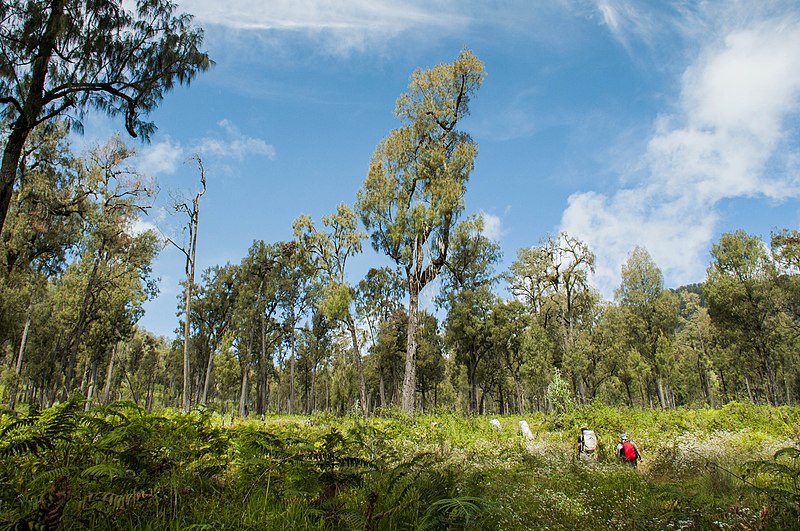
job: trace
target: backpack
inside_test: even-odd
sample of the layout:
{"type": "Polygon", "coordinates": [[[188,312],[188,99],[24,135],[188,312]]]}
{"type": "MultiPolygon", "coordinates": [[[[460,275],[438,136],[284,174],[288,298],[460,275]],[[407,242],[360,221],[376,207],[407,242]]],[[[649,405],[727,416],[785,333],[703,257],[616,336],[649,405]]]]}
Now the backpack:
{"type": "Polygon", "coordinates": [[[626,441],[622,443],[622,447],[624,455],[625,461],[631,461],[636,460],[636,451],[634,445],[630,441],[626,441]]]}
{"type": "Polygon", "coordinates": [[[582,432],[583,442],[583,451],[586,453],[591,453],[595,451],[597,447],[597,439],[595,433],[591,430],[585,430],[582,432]]]}

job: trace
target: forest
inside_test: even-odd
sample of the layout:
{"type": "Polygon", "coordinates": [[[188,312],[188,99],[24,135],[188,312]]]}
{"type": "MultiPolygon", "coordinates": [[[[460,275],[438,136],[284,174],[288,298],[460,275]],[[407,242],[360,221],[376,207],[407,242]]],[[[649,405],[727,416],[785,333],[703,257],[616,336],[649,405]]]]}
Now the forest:
{"type": "MultiPolygon", "coordinates": [[[[444,409],[466,413],[499,414],[553,410],[552,393],[568,393],[573,402],[662,408],[720,406],[736,399],[776,406],[800,401],[800,360],[796,352],[800,320],[800,232],[776,228],[768,242],[742,231],[724,234],[713,246],[704,284],[665,288],[662,272],[644,247],[631,250],[613,300],[604,300],[591,284],[595,257],[586,243],[566,233],[546,236],[518,254],[508,270],[499,272],[500,245],[485,236],[479,215],[458,219],[476,147],[468,135],[455,129],[482,77],[482,63],[466,51],[453,63],[414,73],[409,92],[398,99],[398,113],[405,121],[377,147],[355,204],[331,205],[332,213],[317,222],[302,214],[293,221],[294,240],[275,242],[255,241],[240,262],[216,265],[194,274],[196,241],[173,239],[156,230],[138,230],[152,205],[158,182],[130,167],[133,149],[117,136],[83,156],[71,151],[67,122],[42,122],[29,136],[0,242],[2,304],[0,308],[3,402],[13,409],[18,402],[45,409],[78,391],[96,405],[122,399],[147,408],[208,406],[222,413],[251,414],[361,411],[365,416],[397,407],[406,412],[444,409]],[[186,254],[183,292],[175,307],[181,321],[173,338],[158,337],[136,326],[144,303],[159,290],[150,266],[159,252],[171,243],[186,254]],[[362,251],[366,238],[395,265],[372,268],[358,281],[350,279],[348,260],[362,251]],[[426,286],[432,303],[421,309],[418,298],[426,286]],[[421,142],[429,152],[410,158],[421,142]],[[442,82],[454,75],[463,76],[457,85],[442,82]],[[439,171],[441,182],[422,176],[439,171]],[[439,90],[431,102],[425,94],[439,90]],[[436,110],[442,117],[426,120],[436,110]]],[[[175,217],[195,236],[207,178],[199,157],[197,195],[174,203],[175,217]]]]}
{"type": "Polygon", "coordinates": [[[83,20],[71,2],[4,3],[0,95],[4,104],[0,242],[0,460],[0,523],[11,528],[54,528],[68,521],[87,526],[246,528],[398,528],[474,528],[613,527],[634,521],[642,528],[676,528],[688,520],[699,528],[778,529],[797,518],[800,378],[800,230],[777,227],[767,240],[741,230],[723,234],[711,249],[705,282],[671,289],[645,247],[632,248],[611,301],[591,285],[596,256],[585,242],[567,233],[545,235],[520,250],[505,271],[499,243],[487,237],[482,217],[465,215],[464,198],[478,145],[460,126],[485,76],[484,64],[466,49],[453,62],[415,71],[395,107],[398,124],[376,147],[360,189],[319,220],[298,212],[289,241],[254,240],[242,260],[195,271],[206,187],[213,185],[198,154],[196,191],[171,204],[182,237],[146,227],[159,188],[157,176],[142,174],[132,163],[136,150],[119,134],[86,153],[75,153],[70,140],[81,113],[93,110],[123,117],[129,135],[148,137],[154,126],[142,119],[175,84],[187,83],[212,63],[200,49],[203,33],[167,1],[137,2],[139,25],[111,10],[83,20]],[[151,268],[157,255],[171,245],[186,258],[174,337],[157,336],[137,324],[159,287],[151,268]],[[616,436],[625,430],[638,434],[646,456],[645,475],[613,464],[616,436]],[[584,467],[572,457],[574,430],[588,421],[602,434],[597,462],[584,467]],[[351,260],[370,244],[381,262],[354,280],[351,260]],[[543,487],[533,510],[508,493],[524,485],[543,487]],[[232,495],[245,502],[242,515],[220,509],[232,495]],[[522,438],[516,425],[525,418],[536,428],[534,438],[522,438]],[[488,428],[489,416],[502,418],[503,430],[488,428]],[[625,497],[612,493],[619,482],[630,486],[625,497]],[[578,479],[572,484],[559,480],[566,472],[578,479]]]}

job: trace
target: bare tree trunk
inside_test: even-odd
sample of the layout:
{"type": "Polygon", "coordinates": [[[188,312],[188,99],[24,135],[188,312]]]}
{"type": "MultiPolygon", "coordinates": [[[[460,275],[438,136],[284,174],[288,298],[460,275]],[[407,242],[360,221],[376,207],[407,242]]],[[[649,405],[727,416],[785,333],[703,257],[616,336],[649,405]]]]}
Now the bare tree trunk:
{"type": "Polygon", "coordinates": [[[658,375],[656,378],[657,391],[657,395],[660,405],[662,409],[667,409],[668,407],[667,401],[665,395],[662,378],[658,375]]]}
{"type": "Polygon", "coordinates": [[[213,361],[215,348],[210,349],[208,361],[206,369],[202,397],[202,404],[207,402],[210,385],[212,371],[213,365],[213,361]]]}
{"type": "Polygon", "coordinates": [[[384,371],[382,361],[379,360],[378,364],[379,382],[379,394],[381,407],[386,407],[387,405],[385,389],[384,371]]]}
{"type": "Polygon", "coordinates": [[[93,359],[89,373],[89,381],[88,388],[86,396],[87,396],[84,409],[88,411],[91,406],[91,403],[93,399],[96,386],[97,368],[97,361],[93,359]]]}
{"type": "Polygon", "coordinates": [[[290,367],[290,385],[288,414],[294,414],[295,392],[295,358],[296,354],[295,335],[295,317],[294,308],[292,308],[291,315],[292,330],[291,331],[291,344],[290,367]]]}
{"type": "Polygon", "coordinates": [[[241,389],[238,412],[240,417],[246,417],[248,412],[247,410],[248,394],[248,388],[249,384],[248,380],[249,372],[249,367],[246,366],[242,366],[242,374],[241,389]]]}
{"type": "Polygon", "coordinates": [[[748,395],[750,401],[754,403],[755,402],[753,396],[750,385],[749,380],[747,376],[745,376],[745,382],[748,395]]]}
{"type": "Polygon", "coordinates": [[[184,336],[182,404],[183,411],[188,411],[191,405],[189,344],[190,334],[190,312],[192,292],[194,283],[196,264],[196,252],[199,215],[199,202],[206,190],[206,182],[203,165],[200,158],[196,157],[200,171],[202,189],[196,195],[192,202],[192,206],[185,204],[176,206],[176,210],[185,212],[189,217],[189,249],[180,246],[169,240],[173,245],[184,253],[186,259],[185,266],[186,280],[184,336]]]}
{"type": "Polygon", "coordinates": [[[353,355],[356,366],[358,378],[360,399],[360,403],[362,414],[365,419],[368,417],[368,409],[365,380],[363,366],[355,322],[352,317],[348,313],[347,321],[347,325],[350,332],[353,348],[353,355]]]}
{"type": "Polygon", "coordinates": [[[29,305],[26,317],[26,321],[24,326],[15,367],[15,374],[13,383],[9,392],[9,409],[14,410],[16,403],[17,394],[21,371],[22,363],[31,321],[31,305],[29,305]]]}
{"type": "Polygon", "coordinates": [[[108,365],[107,372],[104,389],[102,395],[102,402],[104,405],[109,403],[110,399],[112,379],[114,366],[118,345],[118,343],[115,343],[112,349],[108,365]]]}

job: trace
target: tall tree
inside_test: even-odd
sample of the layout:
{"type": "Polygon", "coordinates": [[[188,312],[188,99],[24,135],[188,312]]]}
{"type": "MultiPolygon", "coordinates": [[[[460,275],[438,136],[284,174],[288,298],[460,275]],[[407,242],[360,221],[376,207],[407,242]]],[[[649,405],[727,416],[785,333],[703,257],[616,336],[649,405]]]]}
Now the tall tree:
{"type": "Polygon", "coordinates": [[[386,391],[384,356],[379,355],[377,348],[379,332],[383,323],[388,320],[393,313],[402,306],[401,300],[404,292],[403,279],[397,271],[390,268],[371,268],[364,278],[359,282],[355,302],[356,312],[365,322],[370,335],[371,351],[374,357],[378,381],[378,395],[381,407],[388,406],[386,391]]]}
{"type": "Polygon", "coordinates": [[[317,230],[311,218],[304,215],[294,221],[294,229],[295,235],[310,254],[316,266],[323,273],[325,285],[323,299],[320,303],[320,309],[328,318],[343,323],[349,332],[352,341],[353,355],[359,386],[360,406],[363,416],[368,417],[368,408],[366,386],[358,332],[355,318],[351,309],[354,297],[354,289],[347,283],[346,274],[347,262],[350,257],[362,251],[362,240],[367,236],[358,229],[358,220],[352,209],[342,202],[337,208],[337,213],[323,217],[323,224],[329,229],[328,233],[317,230]]]}
{"type": "Polygon", "coordinates": [[[728,344],[734,346],[739,352],[738,360],[739,370],[745,374],[745,383],[751,396],[755,393],[749,386],[759,384],[768,402],[778,405],[781,400],[778,384],[780,365],[780,351],[786,334],[781,309],[781,297],[774,281],[774,266],[760,237],[751,235],[740,230],[733,233],[726,233],[721,236],[719,242],[713,245],[711,253],[713,260],[708,269],[708,276],[705,287],[709,305],[709,315],[728,344]]]}
{"type": "Polygon", "coordinates": [[[653,373],[656,394],[661,407],[668,407],[669,403],[665,390],[665,383],[664,379],[666,367],[659,360],[659,339],[662,335],[671,340],[677,325],[678,315],[678,300],[676,295],[663,287],[663,274],[645,248],[636,246],[621,269],[621,285],[614,295],[625,313],[631,348],[636,350],[642,358],[648,362],[653,373]]]}
{"type": "MultiPolygon", "coordinates": [[[[576,329],[583,316],[589,313],[597,298],[589,284],[589,275],[594,272],[595,256],[584,242],[562,231],[557,237],[550,236],[542,240],[538,246],[518,250],[518,258],[511,266],[506,276],[512,294],[526,303],[545,329],[551,332],[559,347],[557,364],[560,368],[564,360],[569,360],[576,334],[576,329]]],[[[584,375],[575,365],[567,368],[572,373],[578,395],[583,396],[582,382],[584,375]]]]}
{"type": "Polygon", "coordinates": [[[470,98],[480,86],[484,77],[484,66],[476,56],[465,50],[451,63],[438,65],[428,70],[417,70],[412,74],[408,92],[398,98],[394,114],[406,124],[391,132],[377,147],[372,157],[367,177],[358,195],[357,208],[367,229],[371,234],[373,247],[387,255],[405,270],[409,295],[408,347],[406,357],[402,404],[403,412],[413,412],[415,405],[418,307],[420,291],[437,276],[447,257],[451,231],[463,208],[463,198],[478,148],[468,134],[457,129],[462,118],[468,114],[470,98]]]}
{"type": "Polygon", "coordinates": [[[0,231],[4,225],[18,173],[20,159],[29,134],[39,124],[59,116],[69,116],[80,127],[79,118],[90,109],[97,109],[111,115],[124,115],[126,128],[130,135],[148,137],[156,128],[142,117],[154,109],[175,83],[188,83],[200,72],[208,69],[211,63],[206,53],[200,51],[203,35],[201,30],[192,26],[190,14],[175,15],[176,5],[169,0],[137,0],[134,11],[125,10],[122,0],[1,0],[0,5],[0,101],[10,122],[0,167],[0,231]]]}
{"type": "Polygon", "coordinates": [[[86,219],[87,235],[81,245],[80,258],[70,266],[61,285],[74,304],[64,304],[69,314],[66,322],[71,323],[68,344],[69,355],[66,369],[64,390],[67,395],[72,389],[73,374],[82,338],[89,327],[100,315],[102,295],[108,295],[116,288],[131,284],[130,274],[135,275],[137,283],[144,281],[149,294],[155,293],[155,286],[149,278],[150,264],[157,252],[155,235],[151,230],[138,234],[132,231],[133,223],[149,209],[154,192],[151,183],[140,175],[126,168],[123,163],[134,154],[116,135],[109,143],[93,151],[84,174],[94,205],[86,219]]]}
{"type": "Polygon", "coordinates": [[[206,269],[202,275],[203,282],[200,287],[197,299],[193,305],[193,319],[201,322],[205,331],[204,338],[208,354],[201,403],[207,403],[211,383],[211,379],[214,357],[231,323],[233,307],[237,297],[237,288],[236,275],[239,267],[229,264],[223,266],[216,266],[206,269]]]}
{"type": "Polygon", "coordinates": [[[200,175],[200,188],[191,201],[186,201],[177,200],[173,206],[175,211],[186,216],[187,220],[185,228],[186,234],[186,240],[180,244],[170,237],[166,240],[184,254],[185,260],[184,313],[183,376],[182,406],[184,411],[188,411],[191,404],[190,381],[190,362],[189,347],[191,316],[191,304],[196,268],[196,251],[199,220],[199,203],[206,190],[206,178],[203,164],[200,156],[195,156],[200,175]]]}

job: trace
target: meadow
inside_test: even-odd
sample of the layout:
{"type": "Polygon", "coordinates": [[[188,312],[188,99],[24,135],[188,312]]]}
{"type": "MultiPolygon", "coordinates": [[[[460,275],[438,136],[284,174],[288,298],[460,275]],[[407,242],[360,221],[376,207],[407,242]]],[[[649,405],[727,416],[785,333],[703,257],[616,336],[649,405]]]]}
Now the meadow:
{"type": "Polygon", "coordinates": [[[491,428],[488,416],[465,417],[445,411],[409,417],[391,409],[365,420],[358,416],[274,416],[243,420],[201,409],[185,414],[174,411],[147,412],[126,401],[88,410],[82,397],[40,412],[5,412],[0,418],[0,528],[7,529],[685,529],[792,529],[800,523],[800,406],[771,407],[732,402],[720,409],[673,410],[625,409],[591,405],[558,415],[501,416],[501,429],[491,428]],[[643,458],[637,469],[617,462],[613,453],[620,433],[626,431],[639,447],[643,458]],[[575,444],[579,427],[584,424],[597,431],[599,450],[591,459],[576,460],[575,444]],[[530,441],[521,434],[518,421],[526,419],[534,435],[530,441]]]}

